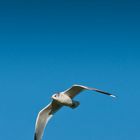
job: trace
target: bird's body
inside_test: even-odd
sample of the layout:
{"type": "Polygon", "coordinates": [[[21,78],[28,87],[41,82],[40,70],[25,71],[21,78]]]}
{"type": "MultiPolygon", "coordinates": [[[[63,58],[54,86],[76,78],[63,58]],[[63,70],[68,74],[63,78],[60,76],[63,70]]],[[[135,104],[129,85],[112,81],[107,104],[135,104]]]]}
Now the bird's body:
{"type": "Polygon", "coordinates": [[[72,100],[69,96],[63,93],[57,93],[59,94],[54,94],[52,97],[52,99],[56,101],[56,102],[61,104],[65,106],[72,106],[73,101],[72,100]]]}
{"type": "Polygon", "coordinates": [[[79,93],[84,90],[91,90],[104,94],[108,95],[112,97],[116,97],[115,96],[107,92],[102,91],[94,88],[90,88],[85,86],[79,85],[73,85],[73,86],[65,91],[52,95],[52,102],[47,106],[40,111],[37,118],[36,122],[35,131],[35,135],[34,140],[42,140],[43,133],[46,125],[47,123],[54,114],[60,109],[64,106],[67,106],[74,109],[74,108],[78,107],[80,103],[77,101],[73,100],[73,98],[79,93]]]}

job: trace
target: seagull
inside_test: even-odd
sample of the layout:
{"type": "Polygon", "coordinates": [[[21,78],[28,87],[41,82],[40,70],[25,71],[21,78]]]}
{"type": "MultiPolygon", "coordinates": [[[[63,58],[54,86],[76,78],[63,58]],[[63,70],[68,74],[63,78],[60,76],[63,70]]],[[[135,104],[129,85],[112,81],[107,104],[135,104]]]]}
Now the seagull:
{"type": "Polygon", "coordinates": [[[81,92],[85,90],[89,90],[98,92],[115,98],[116,96],[109,93],[95,88],[91,88],[86,86],[80,85],[73,85],[72,87],[64,91],[59,93],[53,94],[51,98],[52,98],[51,104],[50,102],[45,108],[44,108],[39,112],[36,120],[35,129],[34,140],[42,140],[42,138],[46,125],[53,115],[60,109],[64,106],[70,107],[70,108],[74,109],[80,105],[81,104],[77,101],[73,100],[73,98],[81,92]]]}

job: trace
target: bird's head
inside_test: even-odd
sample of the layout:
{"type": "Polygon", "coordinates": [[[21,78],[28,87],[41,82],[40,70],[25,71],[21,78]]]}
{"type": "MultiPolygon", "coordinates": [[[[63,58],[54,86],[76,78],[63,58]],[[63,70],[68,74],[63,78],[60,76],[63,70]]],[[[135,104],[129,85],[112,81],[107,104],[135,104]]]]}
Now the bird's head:
{"type": "Polygon", "coordinates": [[[59,96],[59,93],[55,93],[57,94],[53,94],[51,98],[55,100],[58,100],[59,96]]]}

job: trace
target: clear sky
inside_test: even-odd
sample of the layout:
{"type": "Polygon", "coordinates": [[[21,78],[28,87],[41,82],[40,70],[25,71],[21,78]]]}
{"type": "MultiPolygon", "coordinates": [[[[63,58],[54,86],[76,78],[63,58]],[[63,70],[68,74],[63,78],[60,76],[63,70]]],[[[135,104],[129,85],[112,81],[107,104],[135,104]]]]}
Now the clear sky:
{"type": "Polygon", "coordinates": [[[35,120],[39,111],[51,101],[50,97],[53,93],[65,90],[74,84],[82,84],[88,86],[98,88],[113,93],[118,96],[117,101],[107,96],[92,92],[87,91],[82,93],[75,98],[81,102],[81,106],[74,110],[68,108],[64,108],[55,115],[51,120],[45,130],[43,140],[54,140],[58,139],[65,140],[140,140],[140,92],[139,88],[140,80],[140,1],[134,0],[78,0],[29,0],[11,1],[5,0],[4,2],[0,1],[0,140],[33,140],[35,120]]]}

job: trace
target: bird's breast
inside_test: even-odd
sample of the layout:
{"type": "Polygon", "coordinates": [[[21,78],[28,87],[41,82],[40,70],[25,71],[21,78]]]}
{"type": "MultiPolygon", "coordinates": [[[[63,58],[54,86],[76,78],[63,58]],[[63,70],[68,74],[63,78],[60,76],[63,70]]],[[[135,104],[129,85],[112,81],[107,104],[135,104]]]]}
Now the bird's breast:
{"type": "Polygon", "coordinates": [[[72,104],[72,99],[68,96],[62,93],[61,93],[58,99],[58,101],[62,104],[67,106],[71,106],[72,104]]]}

